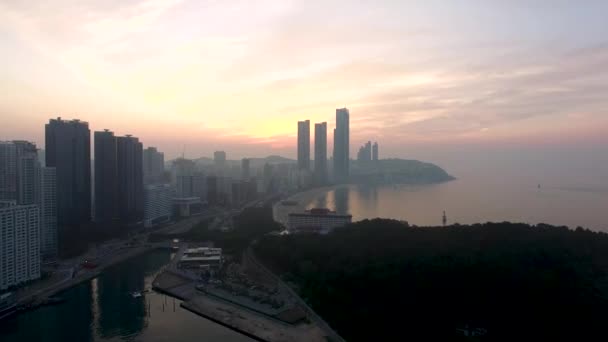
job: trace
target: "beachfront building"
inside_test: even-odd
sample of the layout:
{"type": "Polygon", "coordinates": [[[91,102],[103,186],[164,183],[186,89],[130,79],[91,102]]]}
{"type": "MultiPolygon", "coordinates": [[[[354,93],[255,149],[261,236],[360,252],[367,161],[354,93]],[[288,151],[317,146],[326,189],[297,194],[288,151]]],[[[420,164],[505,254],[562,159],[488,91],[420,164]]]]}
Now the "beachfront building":
{"type": "Polygon", "coordinates": [[[221,248],[203,247],[198,247],[196,248],[188,248],[183,254],[178,264],[178,268],[195,269],[219,269],[221,266],[223,261],[221,248]]]}
{"type": "Polygon", "coordinates": [[[325,208],[315,208],[303,213],[290,213],[288,217],[288,228],[291,233],[298,233],[303,232],[324,234],[328,233],[335,228],[344,226],[352,222],[352,215],[340,215],[335,212],[325,208]]]}

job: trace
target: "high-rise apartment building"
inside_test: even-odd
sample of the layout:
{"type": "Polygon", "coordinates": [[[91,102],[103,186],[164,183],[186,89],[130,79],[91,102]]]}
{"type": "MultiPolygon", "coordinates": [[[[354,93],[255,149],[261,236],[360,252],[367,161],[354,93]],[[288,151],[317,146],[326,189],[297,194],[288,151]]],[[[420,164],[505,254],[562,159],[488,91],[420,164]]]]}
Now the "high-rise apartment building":
{"type": "Polygon", "coordinates": [[[117,140],[113,132],[107,130],[94,132],[94,168],[95,172],[94,176],[95,196],[95,221],[102,224],[117,223],[118,217],[118,177],[117,154],[117,140]]]}
{"type": "Polygon", "coordinates": [[[181,158],[179,158],[173,161],[173,167],[172,172],[174,181],[175,195],[176,198],[184,198],[193,197],[193,190],[194,186],[193,181],[193,176],[196,171],[196,166],[193,160],[181,158]]]}
{"type": "Polygon", "coordinates": [[[170,184],[149,184],[145,185],[144,192],[145,205],[144,206],[144,227],[150,227],[170,221],[172,210],[172,190],[170,184]]]}
{"type": "Polygon", "coordinates": [[[143,147],[141,142],[135,137],[128,135],[123,137],[117,137],[116,141],[117,151],[118,198],[118,216],[121,223],[129,225],[134,225],[142,222],[144,215],[143,165],[143,147]]]}
{"type": "Polygon", "coordinates": [[[334,130],[334,152],[333,156],[334,162],[334,177],[337,182],[343,182],[348,180],[349,174],[350,155],[349,152],[349,110],[345,107],[340,109],[336,109],[336,127],[334,130]]]}
{"type": "Polygon", "coordinates": [[[91,178],[90,143],[90,131],[87,122],[76,120],[64,120],[57,118],[49,121],[45,128],[45,140],[46,166],[56,168],[58,227],[69,226],[74,226],[89,222],[91,218],[91,178]]]}
{"type": "Polygon", "coordinates": [[[226,153],[225,151],[215,151],[214,154],[214,158],[215,166],[219,169],[221,169],[225,167],[227,158],[226,153]]]}
{"type": "Polygon", "coordinates": [[[28,204],[37,204],[39,187],[38,174],[40,165],[38,160],[36,144],[26,141],[12,141],[16,148],[16,159],[17,181],[17,204],[25,205],[28,204]]]}
{"type": "Polygon", "coordinates": [[[143,221],[144,211],[143,166],[143,150],[142,143],[135,137],[129,135],[116,137],[110,130],[95,132],[95,220],[100,223],[113,223],[125,225],[134,225],[143,221]]]}
{"type": "Polygon", "coordinates": [[[310,170],[310,123],[309,119],[304,121],[298,121],[298,138],[297,151],[298,165],[298,169],[303,170],[310,170]]]}
{"type": "Polygon", "coordinates": [[[3,204],[12,203],[19,206],[36,205],[40,216],[37,221],[27,221],[36,225],[38,240],[38,254],[46,258],[54,258],[57,254],[57,202],[56,197],[57,193],[56,176],[55,168],[40,167],[37,148],[33,143],[25,141],[15,141],[11,142],[0,142],[0,180],[3,196],[2,200],[8,200],[3,204]]]}
{"type": "Polygon", "coordinates": [[[358,153],[357,160],[360,162],[366,163],[367,162],[371,162],[372,158],[372,145],[370,141],[369,141],[361,147],[360,148],[358,153]]]}
{"type": "Polygon", "coordinates": [[[56,257],[58,253],[57,210],[57,205],[56,172],[55,168],[49,167],[42,167],[40,170],[40,184],[39,199],[40,221],[40,251],[43,258],[51,259],[56,257]]]}
{"type": "Polygon", "coordinates": [[[37,204],[39,186],[38,181],[38,174],[40,165],[35,144],[25,141],[13,141],[9,142],[0,142],[0,200],[9,200],[14,201],[18,204],[37,204]]]}
{"type": "Polygon", "coordinates": [[[162,180],[164,169],[164,154],[160,152],[154,147],[147,147],[143,152],[143,165],[144,183],[149,184],[159,182],[162,180]]]}
{"type": "Polygon", "coordinates": [[[14,143],[10,142],[0,142],[0,200],[12,200],[16,201],[17,197],[17,168],[16,147],[14,143]]]}
{"type": "Polygon", "coordinates": [[[37,205],[16,205],[15,201],[3,201],[0,206],[0,291],[40,277],[40,267],[41,263],[40,248],[40,213],[37,205]]]}
{"type": "Polygon", "coordinates": [[[315,124],[315,143],[314,175],[315,183],[318,185],[327,184],[327,122],[315,124]]]}
{"type": "Polygon", "coordinates": [[[248,180],[250,177],[250,159],[246,158],[243,158],[241,162],[241,175],[242,180],[248,180]]]}
{"type": "Polygon", "coordinates": [[[377,142],[374,142],[372,149],[372,160],[374,161],[378,161],[379,159],[379,147],[377,142]]]}

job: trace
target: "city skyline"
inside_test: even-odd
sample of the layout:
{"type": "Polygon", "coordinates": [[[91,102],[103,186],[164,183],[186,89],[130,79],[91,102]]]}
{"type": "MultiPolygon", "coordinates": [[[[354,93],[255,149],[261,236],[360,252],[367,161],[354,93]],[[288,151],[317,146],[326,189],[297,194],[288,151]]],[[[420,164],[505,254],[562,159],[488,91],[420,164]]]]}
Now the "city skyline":
{"type": "Polygon", "coordinates": [[[15,120],[3,120],[0,130],[4,140],[27,139],[42,147],[43,137],[39,124],[56,115],[90,121],[93,131],[111,127],[119,134],[132,134],[165,152],[169,160],[183,153],[192,158],[223,148],[236,158],[277,154],[293,157],[296,132],[293,122],[304,116],[314,122],[328,122],[329,133],[334,129],[332,115],[335,108],[347,106],[358,119],[352,122],[351,151],[369,136],[377,136],[386,156],[402,157],[416,153],[415,158],[430,159],[428,149],[496,150],[512,144],[532,148],[597,145],[607,142],[608,118],[605,112],[606,56],[605,2],[593,1],[583,6],[563,1],[534,3],[466,1],[460,4],[416,4],[387,2],[382,6],[334,2],[325,5],[323,14],[307,3],[267,1],[263,6],[243,3],[202,5],[191,1],[139,1],[115,3],[92,2],[75,6],[59,1],[54,3],[55,11],[49,11],[42,2],[21,6],[17,1],[0,4],[0,38],[6,51],[4,63],[7,73],[0,83],[6,95],[0,103],[0,113],[15,120]],[[324,30],[310,30],[310,23],[323,24],[324,30]]]}

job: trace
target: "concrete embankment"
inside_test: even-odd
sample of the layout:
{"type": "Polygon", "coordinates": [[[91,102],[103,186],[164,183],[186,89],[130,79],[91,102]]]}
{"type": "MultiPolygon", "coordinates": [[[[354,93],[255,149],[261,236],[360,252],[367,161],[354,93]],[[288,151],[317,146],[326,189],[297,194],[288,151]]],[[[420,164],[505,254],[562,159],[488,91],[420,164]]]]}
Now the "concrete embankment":
{"type": "Polygon", "coordinates": [[[168,269],[158,275],[153,282],[154,290],[177,298],[182,300],[181,307],[187,310],[259,341],[278,342],[299,341],[326,342],[323,331],[313,324],[304,323],[296,325],[291,325],[265,316],[236,304],[208,296],[195,289],[195,284],[192,280],[168,269]]]}
{"type": "Polygon", "coordinates": [[[25,305],[27,304],[35,307],[49,298],[55,295],[79,284],[99,276],[105,269],[128,259],[144,253],[152,249],[151,247],[141,247],[133,248],[124,250],[113,256],[108,260],[99,264],[94,270],[81,270],[72,278],[68,278],[44,288],[29,292],[18,294],[18,305],[25,305]]]}

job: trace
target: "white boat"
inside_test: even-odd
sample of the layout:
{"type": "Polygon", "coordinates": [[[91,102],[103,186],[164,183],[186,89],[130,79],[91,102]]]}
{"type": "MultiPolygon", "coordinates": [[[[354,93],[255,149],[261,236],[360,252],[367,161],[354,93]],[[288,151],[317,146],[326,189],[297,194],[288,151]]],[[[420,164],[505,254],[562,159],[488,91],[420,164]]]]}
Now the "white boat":
{"type": "Polygon", "coordinates": [[[142,293],[140,292],[134,291],[136,292],[132,292],[131,295],[134,298],[138,298],[142,296],[142,293]]]}

